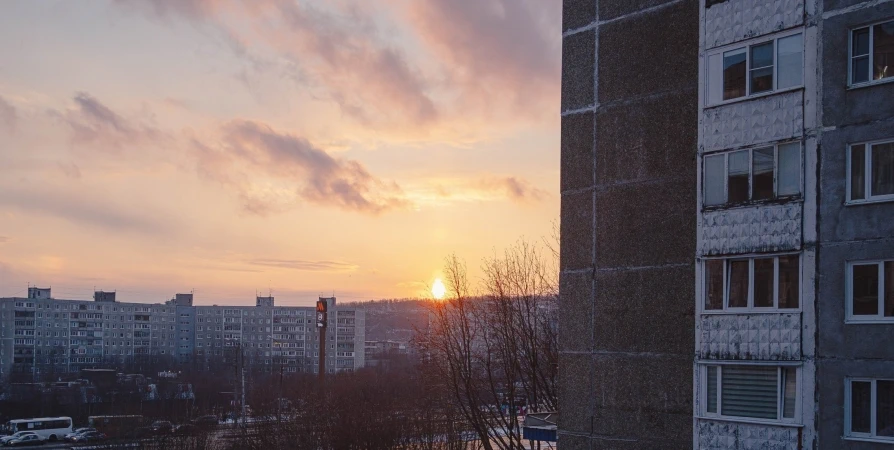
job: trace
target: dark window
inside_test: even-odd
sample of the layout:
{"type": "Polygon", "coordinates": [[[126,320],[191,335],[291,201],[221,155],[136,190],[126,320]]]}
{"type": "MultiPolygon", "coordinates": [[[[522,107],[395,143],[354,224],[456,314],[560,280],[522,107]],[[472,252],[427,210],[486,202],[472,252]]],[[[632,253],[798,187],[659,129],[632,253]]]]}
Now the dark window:
{"type": "Polygon", "coordinates": [[[871,433],[871,382],[854,381],[851,386],[851,431],[861,433],[871,433]]]}
{"type": "Polygon", "coordinates": [[[876,436],[894,437],[894,380],[878,380],[876,383],[877,404],[876,405],[876,436]]]}
{"type": "Polygon", "coordinates": [[[873,52],[873,78],[878,80],[894,76],[894,21],[876,25],[873,28],[872,44],[873,52]]]}
{"type": "Polygon", "coordinates": [[[779,308],[798,308],[799,304],[799,274],[800,270],[799,263],[799,257],[796,255],[789,255],[785,256],[780,256],[778,260],[779,268],[779,308]]]}
{"type": "Polygon", "coordinates": [[[852,265],[852,289],[853,315],[878,315],[879,273],[878,264],[852,265]]]}
{"type": "Polygon", "coordinates": [[[754,307],[774,307],[774,258],[754,259],[754,307]]]}
{"type": "Polygon", "coordinates": [[[894,261],[886,261],[884,264],[884,316],[889,317],[894,317],[894,261]]]}
{"type": "Polygon", "coordinates": [[[869,81],[869,56],[870,28],[864,28],[853,31],[852,35],[851,50],[852,59],[851,63],[852,77],[852,83],[859,83],[869,81]]]}
{"type": "Polygon", "coordinates": [[[717,413],[717,378],[718,366],[708,366],[707,369],[707,413],[717,413]]]}
{"type": "Polygon", "coordinates": [[[726,100],[746,96],[746,73],[747,69],[746,64],[747,54],[744,48],[723,53],[723,99],[726,100]]]}
{"type": "Polygon", "coordinates": [[[850,199],[853,200],[865,199],[865,144],[851,146],[850,171],[850,186],[851,192],[850,199]]]}
{"type": "Polygon", "coordinates": [[[773,86],[774,58],[773,53],[774,45],[772,41],[768,43],[757,45],[751,47],[750,93],[754,94],[773,90],[773,86]]]}
{"type": "Polygon", "coordinates": [[[749,199],[749,168],[750,164],[749,157],[749,151],[739,151],[728,154],[728,202],[735,203],[744,202],[749,199]]]}
{"type": "Polygon", "coordinates": [[[774,198],[774,147],[755,149],[752,153],[752,200],[762,200],[774,198]]]}
{"type": "Polygon", "coordinates": [[[705,302],[705,310],[723,309],[723,294],[724,260],[705,260],[705,291],[706,295],[705,302]]]}
{"type": "Polygon", "coordinates": [[[728,263],[729,276],[728,297],[728,306],[731,308],[744,308],[748,306],[749,278],[749,260],[730,260],[728,263]]]}
{"type": "Polygon", "coordinates": [[[894,194],[894,143],[887,143],[885,144],[876,144],[871,146],[871,166],[872,170],[871,183],[871,196],[889,195],[894,194]]]}

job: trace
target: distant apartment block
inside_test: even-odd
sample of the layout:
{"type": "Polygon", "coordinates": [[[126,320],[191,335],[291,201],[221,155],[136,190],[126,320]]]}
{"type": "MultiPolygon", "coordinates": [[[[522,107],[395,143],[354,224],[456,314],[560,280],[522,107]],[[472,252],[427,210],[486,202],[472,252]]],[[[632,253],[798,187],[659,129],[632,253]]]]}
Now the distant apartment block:
{"type": "MultiPolygon", "coordinates": [[[[255,306],[194,306],[192,294],[179,294],[164,304],[127,303],[118,302],[114,292],[96,292],[93,301],[53,299],[49,289],[29,288],[28,298],[0,298],[0,380],[14,374],[30,374],[35,378],[48,374],[76,373],[83,369],[145,364],[187,365],[194,370],[212,370],[240,363],[254,370],[314,373],[318,371],[319,345],[319,330],[316,326],[314,307],[291,307],[275,306],[273,297],[257,297],[255,306]]],[[[365,311],[337,306],[335,298],[327,298],[330,313],[326,341],[326,372],[352,371],[365,365],[365,311]]]]}

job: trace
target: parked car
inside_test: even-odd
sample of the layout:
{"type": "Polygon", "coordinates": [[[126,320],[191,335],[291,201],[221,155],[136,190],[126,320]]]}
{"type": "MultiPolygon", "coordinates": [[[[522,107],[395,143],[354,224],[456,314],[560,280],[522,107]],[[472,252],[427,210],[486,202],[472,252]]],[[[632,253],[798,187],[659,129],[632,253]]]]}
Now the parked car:
{"type": "Polygon", "coordinates": [[[190,424],[184,424],[176,427],[174,431],[174,434],[182,436],[192,435],[198,433],[199,429],[196,425],[190,424]]]}
{"type": "Polygon", "coordinates": [[[9,440],[4,443],[4,446],[20,446],[41,445],[45,442],[39,435],[31,433],[9,440]]]}
{"type": "Polygon", "coordinates": [[[138,427],[125,434],[126,437],[134,439],[140,439],[150,437],[154,434],[152,428],[143,426],[145,427],[138,427]]]}
{"type": "Polygon", "coordinates": [[[93,432],[98,431],[94,428],[84,427],[80,428],[77,428],[71,433],[66,434],[63,438],[66,441],[71,441],[72,438],[78,435],[89,432],[93,432]]]}
{"type": "Polygon", "coordinates": [[[86,432],[73,437],[70,442],[77,443],[82,443],[103,441],[107,439],[107,437],[105,434],[95,431],[89,431],[91,432],[86,432]]]}
{"type": "Polygon", "coordinates": [[[36,435],[36,433],[29,431],[20,431],[11,435],[0,438],[0,445],[6,445],[9,441],[20,438],[27,435],[36,435]]]}
{"type": "Polygon", "coordinates": [[[173,431],[173,424],[169,421],[156,421],[152,423],[150,427],[153,432],[157,434],[165,434],[169,433],[173,431]]]}
{"type": "Polygon", "coordinates": [[[204,415],[206,416],[201,416],[193,420],[192,423],[197,426],[203,428],[215,428],[218,424],[218,417],[214,415],[204,415]]]}

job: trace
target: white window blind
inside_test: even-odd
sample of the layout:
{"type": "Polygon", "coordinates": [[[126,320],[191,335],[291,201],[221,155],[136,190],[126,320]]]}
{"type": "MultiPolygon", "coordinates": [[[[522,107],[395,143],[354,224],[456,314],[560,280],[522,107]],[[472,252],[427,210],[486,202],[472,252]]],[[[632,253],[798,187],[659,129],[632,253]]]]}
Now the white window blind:
{"type": "Polygon", "coordinates": [[[722,374],[721,407],[723,415],[768,419],[778,419],[778,368],[770,366],[724,366],[722,374]]]}

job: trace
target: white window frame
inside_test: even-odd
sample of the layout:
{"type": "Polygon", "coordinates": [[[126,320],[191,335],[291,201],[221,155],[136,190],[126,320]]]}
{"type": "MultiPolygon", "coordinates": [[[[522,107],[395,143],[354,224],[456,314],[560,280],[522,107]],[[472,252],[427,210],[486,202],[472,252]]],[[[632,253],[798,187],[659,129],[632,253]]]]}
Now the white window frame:
{"type": "Polygon", "coordinates": [[[873,80],[873,54],[874,44],[873,40],[874,32],[874,26],[890,22],[894,22],[894,17],[888,19],[875,22],[867,25],[851,28],[848,32],[848,88],[856,88],[870,86],[892,82],[894,82],[894,76],[884,78],[877,80],[873,80]],[[864,82],[855,83],[853,80],[853,59],[855,58],[853,54],[853,33],[863,29],[869,29],[869,48],[868,52],[869,76],[869,80],[864,82]]]}
{"type": "Polygon", "coordinates": [[[753,146],[745,148],[708,153],[703,155],[701,164],[702,176],[701,194],[702,198],[702,207],[709,209],[720,209],[744,205],[768,203],[772,202],[803,198],[804,189],[803,185],[804,151],[804,146],[801,140],[789,140],[777,143],[753,146]],[[770,199],[752,200],[753,192],[753,151],[773,147],[774,169],[774,179],[773,183],[774,197],[770,199]],[[749,198],[746,202],[734,203],[729,202],[728,180],[729,176],[729,154],[747,150],[749,154],[749,198]],[[799,194],[779,196],[779,147],[799,143],[799,163],[798,178],[799,194]],[[706,158],[723,156],[724,203],[709,205],[705,203],[706,163],[706,158]]]}
{"type": "Polygon", "coordinates": [[[785,312],[800,312],[803,307],[803,258],[799,252],[787,252],[763,255],[759,254],[741,255],[730,257],[715,257],[703,258],[700,265],[701,275],[699,302],[700,314],[706,314],[759,313],[770,312],[774,313],[785,312]],[[798,308],[779,308],[779,257],[798,255],[798,308]],[[748,260],[749,266],[749,289],[746,307],[729,307],[728,270],[727,260],[748,260]],[[774,261],[773,302],[773,307],[754,307],[754,259],[767,259],[772,257],[774,261]],[[705,261],[720,260],[724,262],[723,269],[723,309],[706,309],[706,298],[708,294],[705,289],[705,284],[707,275],[705,261]]]}
{"type": "Polygon", "coordinates": [[[705,76],[706,82],[704,88],[705,107],[713,107],[761,97],[775,94],[797,90],[804,88],[805,67],[804,32],[803,28],[798,28],[771,35],[761,37],[720,47],[707,51],[704,58],[706,72],[705,76]],[[721,99],[717,102],[711,103],[711,86],[715,83],[723,84],[723,72],[720,70],[720,80],[711,80],[711,69],[708,62],[712,56],[719,56],[722,62],[723,54],[744,48],[746,55],[746,92],[744,96],[728,99],[721,99]],[[778,89],[779,70],[778,51],[778,40],[796,35],[802,35],[801,63],[802,67],[800,84],[786,88],[778,89]],[[762,45],[772,41],[774,62],[773,79],[773,86],[772,90],[751,94],[751,47],[762,45]]]}
{"type": "Polygon", "coordinates": [[[875,145],[894,144],[894,139],[885,139],[873,141],[852,143],[847,146],[846,157],[846,200],[845,204],[849,205],[884,202],[894,201],[894,194],[880,195],[871,195],[872,173],[872,147],[875,145]],[[864,185],[865,199],[852,199],[851,184],[852,171],[851,162],[851,157],[852,147],[861,145],[864,145],[864,185]]]}
{"type": "Polygon", "coordinates": [[[700,381],[699,392],[699,397],[706,400],[699,402],[699,413],[701,418],[719,419],[737,422],[769,424],[777,424],[797,426],[802,425],[800,419],[802,415],[801,409],[802,405],[801,393],[802,379],[802,367],[800,362],[789,362],[746,363],[739,361],[713,361],[700,363],[699,372],[700,381]],[[777,419],[764,419],[748,417],[724,415],[722,411],[722,375],[724,366],[768,366],[777,367],[777,419]],[[783,368],[795,368],[796,377],[794,414],[792,418],[784,418],[784,387],[783,368]],[[708,382],[707,371],[709,367],[718,367],[716,393],[716,412],[708,412],[708,382]]]}
{"type": "Polygon", "coordinates": [[[844,434],[846,439],[873,441],[887,443],[894,443],[894,437],[882,436],[877,436],[877,406],[878,402],[877,393],[877,381],[894,381],[894,379],[886,378],[848,377],[845,381],[844,412],[844,434]],[[871,383],[870,407],[870,416],[871,424],[869,433],[853,432],[852,429],[852,382],[867,382],[871,383]]]}
{"type": "Polygon", "coordinates": [[[846,312],[846,323],[868,323],[887,324],[894,323],[894,317],[888,317],[884,316],[884,289],[885,285],[884,272],[884,262],[894,262],[894,259],[877,259],[879,260],[848,261],[846,265],[846,280],[845,284],[846,312]],[[874,264],[878,265],[879,278],[878,311],[877,315],[857,315],[853,314],[853,268],[856,265],[872,265],[874,264]]]}

